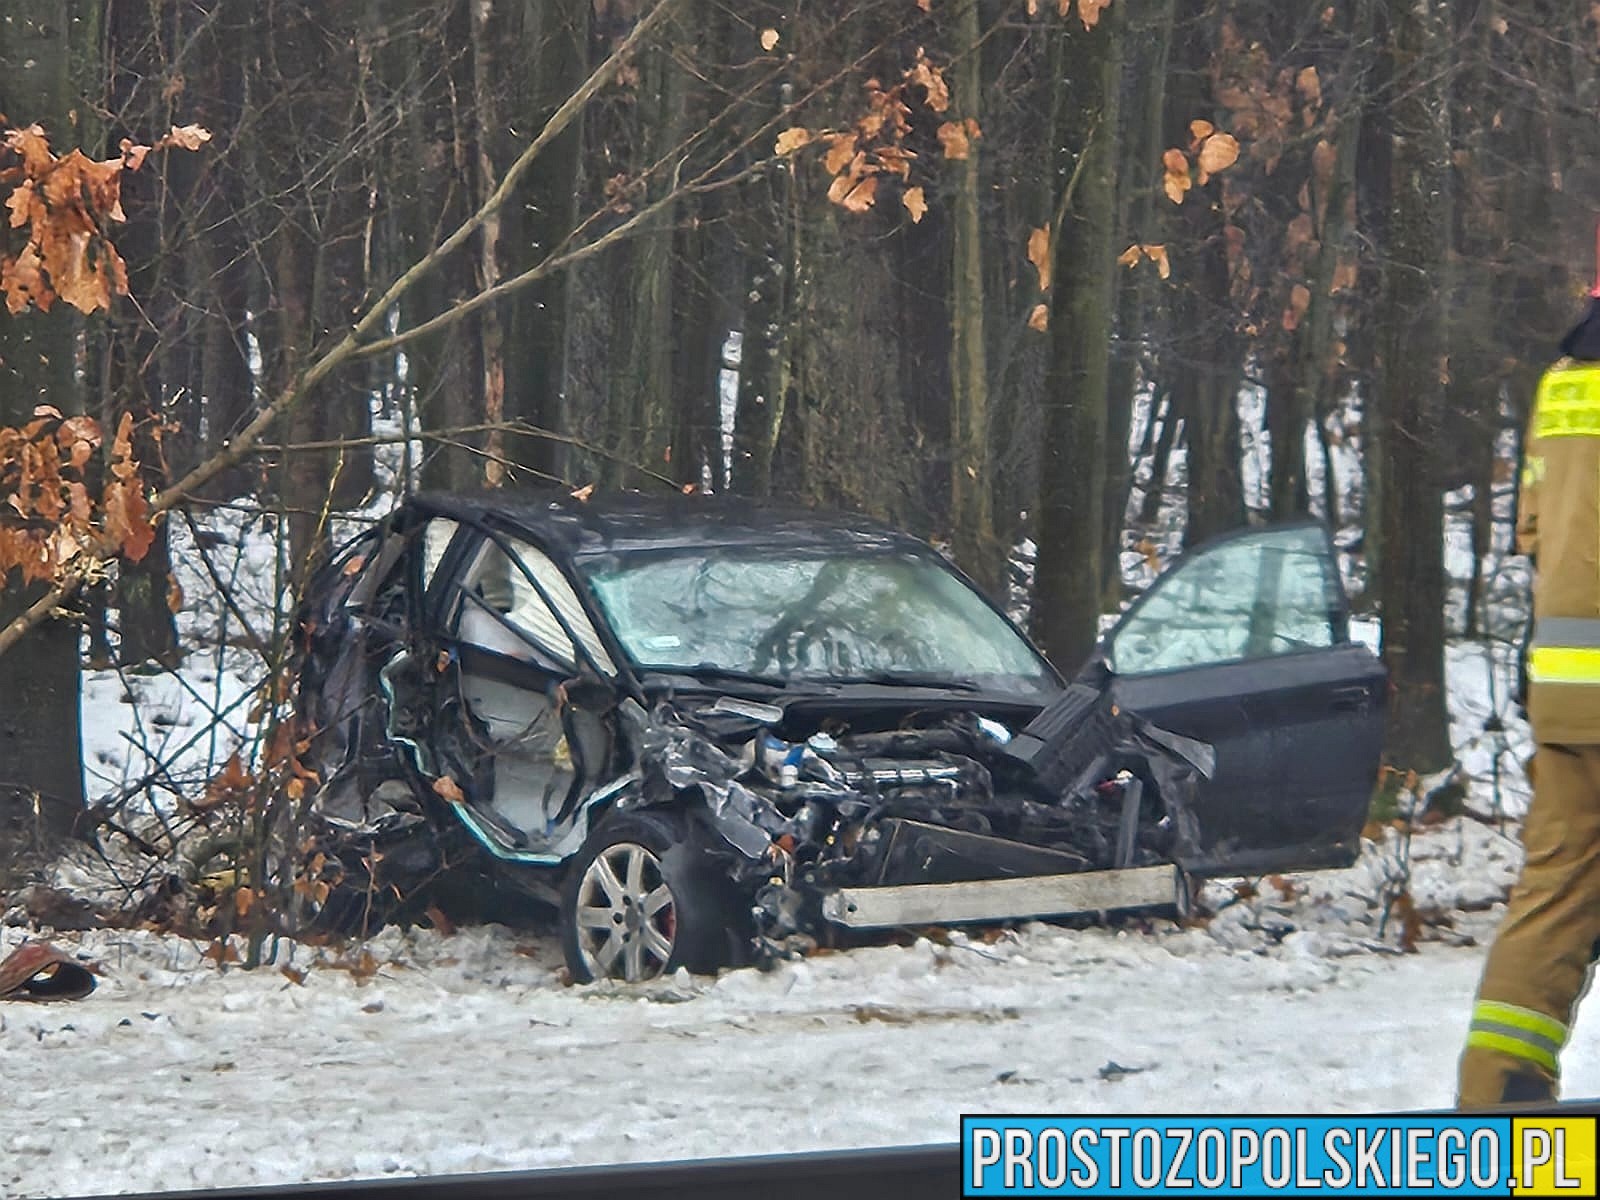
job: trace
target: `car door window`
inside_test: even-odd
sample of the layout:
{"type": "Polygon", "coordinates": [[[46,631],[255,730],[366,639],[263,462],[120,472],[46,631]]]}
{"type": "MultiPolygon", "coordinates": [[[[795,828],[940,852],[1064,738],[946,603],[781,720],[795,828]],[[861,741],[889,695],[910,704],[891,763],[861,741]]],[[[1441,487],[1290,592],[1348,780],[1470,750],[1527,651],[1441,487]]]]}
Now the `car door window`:
{"type": "Polygon", "coordinates": [[[1245,534],[1199,550],[1183,559],[1125,619],[1111,637],[1111,667],[1118,675],[1135,675],[1256,659],[1332,647],[1340,638],[1342,596],[1322,529],[1309,525],[1245,534]]]}
{"type": "Polygon", "coordinates": [[[527,543],[511,540],[504,544],[485,538],[460,581],[464,595],[457,614],[457,632],[463,641],[512,657],[528,657],[525,639],[531,640],[562,663],[575,665],[580,657],[573,638],[604,675],[615,674],[615,666],[570,584],[549,557],[527,543]]]}

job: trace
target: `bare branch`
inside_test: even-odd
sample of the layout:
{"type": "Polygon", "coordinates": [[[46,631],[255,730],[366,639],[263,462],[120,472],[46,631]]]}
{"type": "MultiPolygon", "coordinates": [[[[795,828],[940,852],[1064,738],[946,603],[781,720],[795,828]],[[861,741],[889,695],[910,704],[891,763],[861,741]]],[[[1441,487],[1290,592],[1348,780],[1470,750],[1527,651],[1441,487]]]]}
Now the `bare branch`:
{"type": "Polygon", "coordinates": [[[86,581],[88,572],[84,567],[70,572],[0,631],[0,656],[2,656],[30,630],[44,621],[86,581]]]}
{"type": "MultiPolygon", "coordinates": [[[[458,438],[470,434],[488,432],[508,433],[560,443],[618,464],[676,490],[680,487],[677,481],[648,467],[579,437],[555,432],[520,420],[475,423],[395,434],[386,434],[285,443],[258,443],[249,453],[263,455],[350,449],[360,447],[401,444],[413,441],[424,441],[460,447],[458,438]]],[[[510,459],[503,462],[523,473],[535,475],[555,483],[575,486],[574,481],[544,473],[510,459]]]]}

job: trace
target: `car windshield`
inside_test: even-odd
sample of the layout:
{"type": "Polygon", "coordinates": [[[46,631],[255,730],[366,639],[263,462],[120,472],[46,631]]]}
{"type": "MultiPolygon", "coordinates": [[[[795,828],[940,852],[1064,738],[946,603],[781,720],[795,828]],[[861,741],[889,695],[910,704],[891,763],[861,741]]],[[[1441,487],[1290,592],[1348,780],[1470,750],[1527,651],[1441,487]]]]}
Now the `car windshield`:
{"type": "Polygon", "coordinates": [[[791,552],[768,547],[698,548],[638,553],[588,562],[584,570],[619,639],[642,667],[669,670],[720,670],[785,681],[804,680],[940,683],[1038,695],[1057,686],[1039,656],[994,609],[936,558],[906,552],[791,552]]]}

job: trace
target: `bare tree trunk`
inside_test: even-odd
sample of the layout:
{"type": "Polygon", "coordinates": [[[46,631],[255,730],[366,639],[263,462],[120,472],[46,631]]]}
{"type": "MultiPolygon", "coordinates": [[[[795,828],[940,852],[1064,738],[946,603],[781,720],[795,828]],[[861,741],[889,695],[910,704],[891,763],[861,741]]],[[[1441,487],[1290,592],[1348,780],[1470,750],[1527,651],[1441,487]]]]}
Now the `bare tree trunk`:
{"type": "MultiPolygon", "coordinates": [[[[1189,547],[1245,523],[1237,394],[1242,383],[1244,351],[1237,324],[1220,181],[1214,179],[1186,198],[1176,222],[1183,252],[1173,271],[1172,334],[1169,345],[1170,414],[1183,422],[1186,517],[1183,543],[1189,547]]],[[[1174,54],[1178,61],[1169,90],[1167,127],[1168,145],[1186,145],[1190,120],[1211,103],[1207,79],[1221,18],[1218,8],[1202,0],[1186,0],[1181,7],[1182,33],[1175,41],[1174,54]]]]}
{"type": "MultiPolygon", "coordinates": [[[[638,237],[614,253],[619,303],[610,397],[611,431],[608,440],[620,458],[660,471],[670,466],[674,417],[674,290],[677,276],[674,251],[675,203],[654,214],[638,237]]],[[[675,186],[672,162],[688,131],[688,78],[667,48],[648,50],[640,62],[637,168],[644,171],[662,162],[635,203],[659,200],[675,186]]],[[[688,36],[688,21],[699,9],[692,5],[667,25],[666,36],[680,46],[688,36]]],[[[638,482],[623,466],[611,462],[606,468],[614,483],[632,485],[638,482]]]]}
{"type": "MultiPolygon", "coordinates": [[[[539,128],[588,75],[588,29],[592,0],[524,0],[509,5],[506,40],[532,69],[501,71],[514,78],[514,119],[504,124],[505,143],[495,155],[502,167],[514,158],[522,130],[539,128]]],[[[535,285],[513,299],[506,317],[506,417],[552,430],[568,432],[564,401],[570,280],[565,274],[535,285]]],[[[580,117],[548,147],[541,168],[531,173],[521,189],[520,202],[508,205],[502,214],[501,252],[507,275],[526,270],[553,250],[577,223],[583,125],[580,117]]],[[[562,476],[566,457],[560,444],[548,439],[509,437],[506,443],[508,458],[546,474],[562,476]]]]}
{"type": "MultiPolygon", "coordinates": [[[[189,234],[183,211],[192,196],[197,173],[195,164],[163,159],[146,178],[135,178],[128,193],[134,213],[120,240],[133,294],[144,299],[139,306],[121,306],[107,323],[110,423],[127,413],[134,421],[134,450],[140,466],[140,485],[148,492],[159,491],[168,480],[167,455],[182,449],[199,416],[194,391],[186,386],[185,313],[202,307],[208,284],[198,273],[204,250],[184,254],[176,243],[189,234]],[[176,432],[159,429],[176,413],[182,417],[176,432]],[[188,310],[178,300],[192,297],[188,310]]],[[[181,659],[175,620],[169,605],[171,563],[168,522],[157,525],[151,545],[141,561],[120,563],[114,587],[120,664],[137,670],[147,664],[174,665],[181,659]]],[[[131,5],[114,11],[113,37],[140,50],[139,59],[118,66],[136,76],[156,76],[185,35],[183,12],[166,13],[131,5]]],[[[143,89],[143,106],[129,114],[132,124],[148,129],[172,125],[171,102],[152,88],[143,89]]]]}
{"type": "MultiPolygon", "coordinates": [[[[72,620],[51,619],[36,627],[0,660],[0,889],[13,882],[6,877],[33,850],[47,850],[57,838],[70,834],[85,799],[81,758],[79,632],[72,620]]],[[[92,105],[84,101],[101,55],[102,4],[88,0],[9,0],[0,24],[0,109],[17,125],[39,122],[63,153],[98,125],[92,105]]],[[[0,426],[25,422],[38,404],[49,404],[67,414],[83,411],[84,394],[75,370],[81,323],[65,302],[46,313],[30,312],[0,318],[0,426]]],[[[41,585],[25,586],[17,572],[0,580],[0,629],[30,607],[47,589],[41,585]]]]}
{"type": "Polygon", "coordinates": [[[1175,447],[1182,418],[1169,394],[1152,455],[1152,466],[1149,484],[1143,497],[1139,515],[1140,522],[1148,527],[1157,520],[1161,504],[1164,499],[1172,452],[1175,447]]]}
{"type": "Polygon", "coordinates": [[[1382,647],[1392,686],[1386,752],[1390,761],[1405,768],[1431,772],[1450,762],[1451,754],[1445,698],[1443,609],[1445,582],[1442,537],[1443,507],[1435,449],[1442,429],[1444,333],[1438,281],[1445,259],[1447,222],[1441,219],[1441,200],[1447,188],[1448,118],[1445,106],[1446,4],[1441,0],[1387,0],[1389,76],[1397,91],[1389,110],[1390,223],[1380,323],[1380,362],[1372,416],[1382,487],[1380,560],[1377,596],[1383,622],[1382,647]]]}
{"type": "MultiPolygon", "coordinates": [[[[249,299],[253,262],[240,211],[248,203],[238,162],[230,160],[225,167],[215,167],[199,217],[197,243],[205,247],[203,258],[208,281],[206,310],[203,316],[200,377],[204,438],[196,438],[202,455],[217,452],[242,426],[254,406],[255,382],[249,361],[247,341],[249,299]]],[[[245,98],[244,73],[251,49],[249,21],[223,14],[216,17],[214,74],[217,117],[205,121],[210,128],[244,109],[245,98]]],[[[219,497],[238,495],[249,487],[250,479],[240,470],[219,479],[208,494],[219,497]]]]}
{"type": "MultiPolygon", "coordinates": [[[[1108,394],[1103,559],[1104,591],[1101,607],[1114,612],[1121,601],[1122,580],[1120,564],[1132,478],[1128,444],[1136,396],[1149,361],[1142,347],[1157,313],[1156,273],[1144,263],[1132,275],[1118,268],[1116,337],[1108,394]]],[[[1115,245],[1130,241],[1147,244],[1164,242],[1155,199],[1159,193],[1155,176],[1161,159],[1167,81],[1175,14],[1175,0],[1158,0],[1142,29],[1129,30],[1125,85],[1136,103],[1128,116],[1128,143],[1121,156],[1120,200],[1124,228],[1115,245]]],[[[1152,408],[1147,424],[1153,429],[1157,415],[1152,408]]]]}
{"type": "MultiPolygon", "coordinates": [[[[475,135],[477,196],[487,196],[492,192],[500,170],[495,161],[494,145],[501,125],[500,98],[496,89],[497,55],[491,41],[501,32],[492,0],[470,4],[473,114],[476,124],[475,135]]],[[[478,316],[479,349],[478,364],[482,374],[483,420],[488,423],[502,423],[506,416],[506,391],[504,306],[488,306],[478,316]]],[[[499,282],[503,217],[496,211],[484,223],[477,237],[476,289],[485,290],[499,282]]],[[[494,488],[506,482],[505,443],[502,433],[490,431],[484,439],[486,457],[482,465],[483,482],[494,488]]]]}
{"type": "Polygon", "coordinates": [[[1063,166],[1060,179],[1077,181],[1054,236],[1054,278],[1049,320],[1050,356],[1045,389],[1033,628],[1040,645],[1059,667],[1072,670],[1088,654],[1097,640],[1103,573],[1103,517],[1106,469],[1106,401],[1112,321],[1117,149],[1121,58],[1121,6],[1112,6],[1092,31],[1068,20],[1056,34],[1060,48],[1054,74],[1057,98],[1052,147],[1063,166]]]}
{"type": "MultiPolygon", "coordinates": [[[[981,216],[981,140],[973,143],[965,160],[956,163],[957,180],[953,200],[953,259],[951,275],[951,442],[950,499],[952,546],[957,562],[991,594],[1000,595],[1004,552],[994,532],[989,434],[989,408],[981,216]]],[[[982,33],[978,0],[959,0],[955,16],[956,60],[953,89],[961,113],[981,124],[982,56],[979,50],[982,33]]]]}
{"type": "MultiPolygon", "coordinates": [[[[406,30],[379,54],[377,68],[386,87],[401,102],[408,140],[421,164],[389,163],[384,178],[401,261],[414,262],[433,247],[443,232],[455,228],[473,209],[475,166],[472,145],[476,127],[467,105],[471,90],[468,56],[470,25],[466,4],[458,0],[431,9],[409,0],[386,0],[385,16],[391,30],[406,30]]],[[[419,339],[406,349],[408,400],[420,429],[451,428],[483,421],[483,373],[477,359],[481,344],[474,319],[419,339]]],[[[456,297],[471,290],[472,264],[464,251],[423,277],[400,299],[401,321],[407,325],[419,324],[447,311],[456,297]]],[[[450,490],[475,488],[483,481],[483,460],[465,448],[437,446],[427,448],[420,473],[424,487],[450,490]]]]}
{"type": "Polygon", "coordinates": [[[792,300],[799,239],[793,216],[794,163],[781,161],[770,172],[778,232],[747,255],[748,293],[742,321],[740,366],[733,460],[731,474],[734,491],[761,498],[772,494],[774,462],[792,384],[792,300]]]}

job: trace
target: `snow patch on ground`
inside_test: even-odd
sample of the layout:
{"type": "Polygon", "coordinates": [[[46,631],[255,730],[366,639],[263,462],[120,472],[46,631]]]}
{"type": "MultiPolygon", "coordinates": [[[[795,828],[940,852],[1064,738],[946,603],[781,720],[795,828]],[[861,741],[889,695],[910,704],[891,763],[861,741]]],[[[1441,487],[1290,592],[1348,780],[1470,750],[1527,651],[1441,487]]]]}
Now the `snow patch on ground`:
{"type": "MultiPolygon", "coordinates": [[[[1405,851],[1393,829],[1349,870],[1206,887],[1215,917],[1186,929],[1166,919],[1078,929],[1042,923],[819,955],[763,973],[747,968],[704,979],[683,973],[642,988],[564,985],[554,939],[501,927],[382,933],[369,944],[377,970],[363,980],[327,952],[283,946],[301,984],[275,969],[217,971],[190,941],[143,932],[59,934],[57,942],[104,965],[101,989],[81,1004],[0,1008],[0,1055],[12,1104],[0,1140],[0,1193],[28,1196],[463,1172],[955,1140],[963,1111],[1378,1111],[1446,1105],[1483,947],[1520,856],[1515,840],[1478,821],[1459,819],[1410,838],[1411,886],[1419,907],[1448,911],[1450,925],[1424,928],[1417,954],[1401,953],[1396,918],[1384,922],[1383,889],[1405,851]]],[[[1600,1090],[1600,1012],[1578,1026],[1566,1073],[1574,1094],[1600,1090]]]]}

